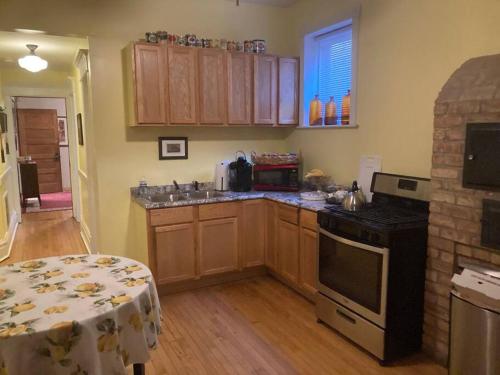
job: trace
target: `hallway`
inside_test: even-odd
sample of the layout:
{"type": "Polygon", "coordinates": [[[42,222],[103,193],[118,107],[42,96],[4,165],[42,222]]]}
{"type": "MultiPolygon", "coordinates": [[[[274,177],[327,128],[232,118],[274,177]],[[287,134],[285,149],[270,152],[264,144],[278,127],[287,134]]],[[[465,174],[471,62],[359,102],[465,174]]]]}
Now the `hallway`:
{"type": "Polygon", "coordinates": [[[23,217],[23,222],[19,224],[10,257],[2,263],[2,265],[27,260],[51,256],[60,256],[64,255],[86,253],[86,248],[80,236],[80,231],[79,226],[72,216],[72,210],[66,210],[62,211],[54,211],[24,214],[23,217]]]}

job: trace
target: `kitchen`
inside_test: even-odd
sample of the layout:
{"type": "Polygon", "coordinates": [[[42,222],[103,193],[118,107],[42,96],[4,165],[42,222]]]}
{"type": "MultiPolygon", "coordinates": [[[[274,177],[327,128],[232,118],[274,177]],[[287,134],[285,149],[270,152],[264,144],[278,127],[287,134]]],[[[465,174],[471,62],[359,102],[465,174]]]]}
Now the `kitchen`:
{"type": "MultiPolygon", "coordinates": [[[[446,364],[448,356],[449,289],[455,255],[464,255],[498,266],[498,255],[493,251],[486,251],[473,236],[458,238],[465,222],[455,222],[451,205],[458,203],[453,212],[464,211],[465,192],[453,190],[448,180],[457,166],[443,169],[444,156],[433,156],[433,137],[444,136],[434,130],[434,101],[452,73],[471,58],[498,53],[493,36],[498,27],[490,20],[498,6],[493,0],[474,7],[463,0],[458,7],[450,2],[407,2],[302,1],[283,7],[232,1],[216,0],[207,4],[189,0],[184,6],[172,1],[151,7],[102,5],[98,12],[88,4],[80,22],[69,24],[74,15],[69,8],[61,19],[39,8],[40,17],[29,12],[21,17],[22,5],[5,4],[3,10],[13,15],[4,27],[11,30],[20,24],[57,34],[89,35],[93,122],[87,127],[90,185],[91,251],[128,257],[147,263],[159,275],[148,253],[149,221],[157,220],[156,228],[179,226],[179,232],[159,231],[161,241],[168,243],[174,236],[187,247],[232,253],[229,263],[213,264],[211,259],[194,258],[195,272],[226,269],[263,275],[266,271],[267,231],[278,232],[277,249],[284,242],[301,256],[303,249],[313,249],[317,234],[315,210],[300,207],[270,196],[277,193],[257,192],[255,199],[238,200],[215,197],[201,201],[178,200],[173,208],[165,208],[157,201],[147,211],[131,193],[144,179],[149,187],[170,185],[156,193],[163,194],[176,190],[172,180],[178,181],[182,191],[195,190],[192,181],[199,180],[198,190],[216,190],[202,184],[214,182],[215,163],[225,160],[234,161],[236,150],[243,150],[250,162],[252,150],[258,156],[270,152],[278,154],[296,153],[300,158],[299,180],[312,169],[321,169],[336,184],[348,186],[359,176],[361,156],[381,156],[383,172],[429,179],[437,193],[430,192],[431,220],[424,313],[424,350],[441,364],[446,364]],[[265,40],[268,54],[282,58],[298,57],[298,128],[290,124],[283,126],[203,126],[196,120],[190,125],[172,124],[170,116],[162,126],[129,126],[135,105],[130,100],[130,44],[145,38],[145,33],[165,29],[176,35],[194,34],[201,38],[237,40],[265,40]],[[353,59],[357,68],[352,93],[353,126],[309,127],[308,111],[314,95],[305,94],[308,71],[304,48],[306,36],[349,19],[353,19],[353,59]],[[164,147],[167,153],[186,154],[187,159],[161,160],[159,138],[188,138],[164,147]],[[204,238],[223,237],[226,241],[199,242],[204,238]],[[134,25],[125,26],[119,19],[134,19],[134,25]],[[165,210],[180,210],[171,218],[165,210]],[[248,242],[254,252],[242,252],[248,242]],[[465,16],[470,21],[468,27],[461,24],[465,16]],[[458,23],[465,29],[457,36],[458,23]],[[222,202],[218,209],[205,208],[222,202]],[[159,212],[154,220],[150,212],[159,212]]],[[[306,296],[315,271],[287,263],[282,265],[289,277],[276,273],[277,279],[306,296]]],[[[469,197],[472,221],[478,222],[478,202],[469,197]]],[[[159,283],[159,292],[177,300],[183,299],[175,294],[159,283]]],[[[236,287],[218,285],[213,288],[228,288],[228,298],[235,298],[236,287]]],[[[216,85],[221,81],[210,75],[204,85],[216,85]]],[[[275,293],[288,295],[288,289],[269,287],[275,293]]],[[[340,114],[344,93],[335,100],[340,114]]],[[[193,269],[178,270],[181,275],[192,275],[193,269]]],[[[335,332],[321,325],[331,337],[337,338],[335,332]]],[[[142,42],[149,51],[158,44],[142,42]]],[[[385,371],[369,364],[370,372],[385,371]]],[[[217,60],[207,48],[207,59],[217,60]]],[[[456,113],[443,114],[446,118],[459,117],[456,113]]],[[[318,363],[316,357],[308,357],[308,363],[318,363]]],[[[164,115],[171,115],[169,107],[163,107],[164,115]]],[[[295,372],[284,365],[282,373],[295,372]]],[[[495,121],[491,114],[481,121],[495,121]]],[[[174,278],[168,269],[162,276],[174,278]]],[[[158,365],[161,371],[168,372],[166,365],[158,365]]],[[[159,81],[152,79],[147,84],[155,86],[159,81]]],[[[438,109],[444,111],[449,107],[447,102],[438,109]]],[[[307,373],[306,367],[298,367],[298,372],[307,373]]],[[[252,284],[241,289],[255,291],[252,284]]],[[[168,319],[169,306],[167,302],[164,307],[168,319]]],[[[194,85],[204,84],[193,78],[194,85]]],[[[201,106],[193,111],[197,117],[201,106]]],[[[303,265],[311,265],[310,257],[303,265]]],[[[322,98],[324,108],[328,101],[322,98]]],[[[279,80],[275,90],[279,93],[279,80]]]]}

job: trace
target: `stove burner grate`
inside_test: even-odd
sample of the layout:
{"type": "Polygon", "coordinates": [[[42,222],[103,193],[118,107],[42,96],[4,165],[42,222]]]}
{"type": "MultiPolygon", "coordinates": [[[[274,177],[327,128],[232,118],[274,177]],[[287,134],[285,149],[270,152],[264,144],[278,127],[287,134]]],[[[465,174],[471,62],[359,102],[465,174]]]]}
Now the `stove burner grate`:
{"type": "Polygon", "coordinates": [[[346,210],[341,206],[328,206],[327,209],[334,213],[360,220],[372,222],[387,225],[391,225],[406,224],[422,222],[427,220],[427,215],[420,214],[397,207],[385,206],[380,207],[374,206],[369,206],[359,211],[354,212],[346,210]]]}

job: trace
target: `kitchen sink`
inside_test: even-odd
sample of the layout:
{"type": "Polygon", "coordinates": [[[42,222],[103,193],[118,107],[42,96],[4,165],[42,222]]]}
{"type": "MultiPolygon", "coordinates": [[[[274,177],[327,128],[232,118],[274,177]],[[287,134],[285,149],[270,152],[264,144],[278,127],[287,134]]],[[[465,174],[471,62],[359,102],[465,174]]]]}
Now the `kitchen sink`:
{"type": "Polygon", "coordinates": [[[179,201],[186,200],[186,197],[178,193],[160,193],[162,194],[157,194],[149,196],[148,199],[152,202],[158,203],[165,202],[174,202],[179,201]]]}
{"type": "Polygon", "coordinates": [[[220,197],[224,196],[224,194],[220,192],[211,190],[203,190],[199,191],[193,191],[185,193],[187,199],[208,199],[220,197]]]}

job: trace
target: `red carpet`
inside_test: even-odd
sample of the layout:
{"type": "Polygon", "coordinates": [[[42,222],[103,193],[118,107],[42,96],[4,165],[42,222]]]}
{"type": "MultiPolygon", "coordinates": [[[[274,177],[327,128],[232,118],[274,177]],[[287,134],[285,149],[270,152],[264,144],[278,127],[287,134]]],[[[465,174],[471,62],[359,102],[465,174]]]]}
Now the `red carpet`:
{"type": "Polygon", "coordinates": [[[71,192],[57,192],[59,193],[41,194],[41,209],[49,209],[72,208],[72,199],[71,192]]]}
{"type": "Polygon", "coordinates": [[[57,192],[59,193],[41,194],[41,207],[36,198],[30,198],[27,203],[27,207],[23,207],[22,213],[29,213],[47,211],[51,211],[72,209],[72,197],[71,192],[57,192]]]}

